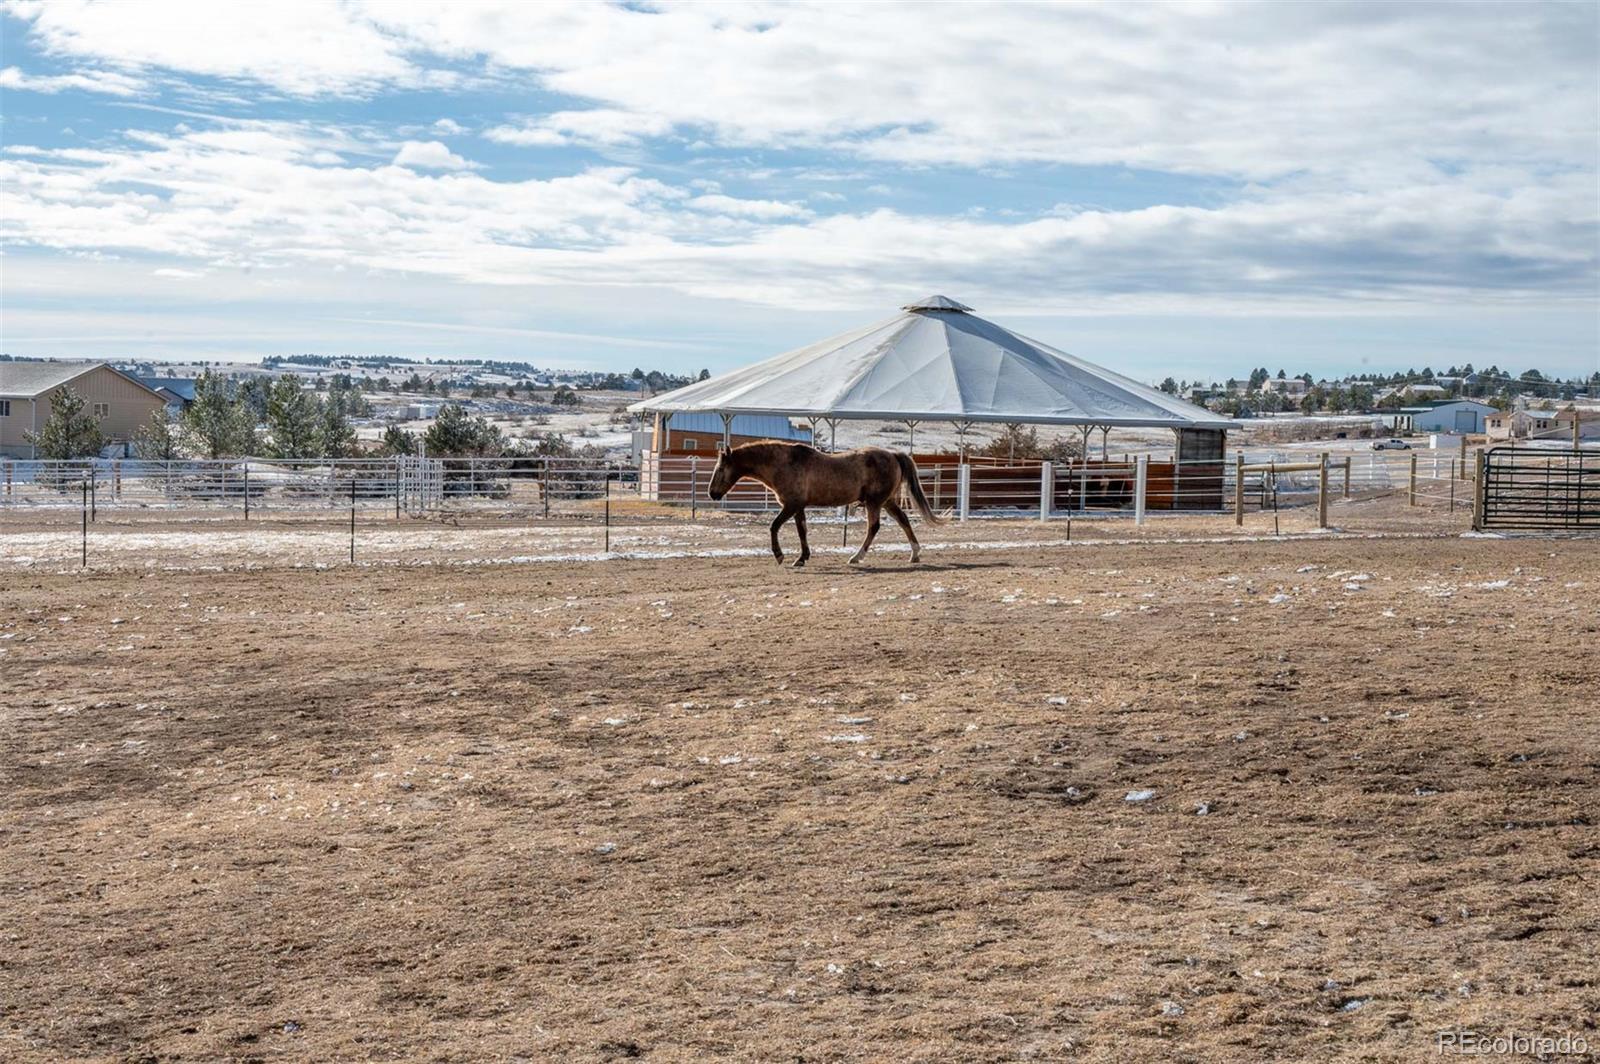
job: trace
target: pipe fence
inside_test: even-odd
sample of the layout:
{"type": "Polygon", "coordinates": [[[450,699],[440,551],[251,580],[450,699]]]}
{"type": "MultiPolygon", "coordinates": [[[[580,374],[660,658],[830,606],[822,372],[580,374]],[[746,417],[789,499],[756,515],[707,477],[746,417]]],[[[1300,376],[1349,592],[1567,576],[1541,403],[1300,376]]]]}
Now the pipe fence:
{"type": "MultiPolygon", "coordinates": [[[[597,516],[605,498],[639,516],[698,518],[703,512],[766,513],[778,510],[777,498],[766,487],[747,478],[717,502],[708,497],[715,458],[646,454],[640,466],[554,457],[362,458],[323,460],[224,459],[63,461],[0,459],[0,512],[76,511],[86,483],[92,520],[103,511],[235,513],[243,519],[273,515],[306,516],[353,509],[416,517],[474,514],[529,518],[585,519],[597,516]]],[[[1149,455],[1055,462],[924,456],[919,460],[919,481],[934,511],[962,518],[1037,516],[1043,519],[1125,515],[1137,519],[1168,512],[1252,512],[1404,490],[1410,502],[1470,507],[1473,491],[1459,487],[1473,476],[1474,460],[1451,452],[1377,452],[1332,456],[1296,451],[1241,451],[1214,459],[1181,460],[1149,455]]]]}
{"type": "MultiPolygon", "coordinates": [[[[104,527],[106,553],[186,551],[214,562],[308,556],[320,564],[367,555],[417,561],[487,550],[506,555],[748,548],[750,526],[763,527],[779,506],[768,489],[747,479],[718,502],[708,497],[715,457],[650,456],[640,466],[562,458],[384,458],[290,461],[251,458],[160,462],[125,460],[48,461],[0,459],[0,562],[89,564],[97,527],[104,527]]],[[[1432,522],[1432,513],[1476,516],[1478,453],[1382,452],[1329,455],[1300,451],[1250,450],[1217,458],[1176,461],[1169,455],[1143,455],[1055,462],[923,456],[918,480],[934,512],[968,530],[947,537],[993,539],[983,520],[1059,522],[1072,540],[1075,520],[1102,524],[1088,539],[1164,518],[1211,518],[1210,524],[1176,525],[1177,535],[1218,533],[1230,525],[1259,530],[1268,514],[1273,532],[1331,527],[1331,504],[1388,497],[1401,502],[1373,512],[1379,523],[1432,522]],[[1284,527],[1279,515],[1297,510],[1300,515],[1284,527]]],[[[854,507],[810,508],[814,542],[848,544],[863,533],[865,515],[854,507]]],[[[1348,526],[1356,511],[1345,511],[1338,524],[1348,526]]]]}

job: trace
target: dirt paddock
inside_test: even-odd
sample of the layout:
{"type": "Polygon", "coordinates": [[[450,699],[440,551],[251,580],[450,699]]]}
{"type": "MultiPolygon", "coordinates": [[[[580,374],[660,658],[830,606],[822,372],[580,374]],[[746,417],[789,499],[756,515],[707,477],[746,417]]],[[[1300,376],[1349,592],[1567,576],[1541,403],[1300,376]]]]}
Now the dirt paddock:
{"type": "Polygon", "coordinates": [[[942,553],[918,568],[887,552],[863,572],[825,555],[799,573],[751,556],[504,565],[205,571],[6,571],[0,625],[0,1057],[7,1060],[547,1060],[551,1059],[1046,1060],[1434,1059],[1441,1029],[1600,1040],[1600,791],[1600,542],[1448,538],[1102,545],[942,553]]]}

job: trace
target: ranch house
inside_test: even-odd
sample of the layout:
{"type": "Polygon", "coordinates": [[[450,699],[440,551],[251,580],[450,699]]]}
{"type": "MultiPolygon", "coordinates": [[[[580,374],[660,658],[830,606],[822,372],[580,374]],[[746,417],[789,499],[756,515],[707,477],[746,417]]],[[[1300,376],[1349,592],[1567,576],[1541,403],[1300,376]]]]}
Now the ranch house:
{"type": "Polygon", "coordinates": [[[167,398],[134,378],[104,363],[21,361],[0,362],[0,456],[16,458],[36,458],[36,450],[26,437],[39,431],[51,415],[53,393],[67,385],[84,398],[86,410],[98,419],[111,451],[124,454],[136,430],[147,423],[153,413],[167,409],[167,398]]]}

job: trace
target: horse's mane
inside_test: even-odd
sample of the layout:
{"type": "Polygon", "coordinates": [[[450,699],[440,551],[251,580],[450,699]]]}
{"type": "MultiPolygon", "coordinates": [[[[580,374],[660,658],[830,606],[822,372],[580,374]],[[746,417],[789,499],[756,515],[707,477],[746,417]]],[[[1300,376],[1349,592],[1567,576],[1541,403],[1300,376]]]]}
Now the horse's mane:
{"type": "Polygon", "coordinates": [[[810,445],[797,442],[775,441],[756,441],[737,445],[725,453],[737,461],[749,459],[771,459],[786,451],[797,449],[808,451],[816,451],[810,445]]]}

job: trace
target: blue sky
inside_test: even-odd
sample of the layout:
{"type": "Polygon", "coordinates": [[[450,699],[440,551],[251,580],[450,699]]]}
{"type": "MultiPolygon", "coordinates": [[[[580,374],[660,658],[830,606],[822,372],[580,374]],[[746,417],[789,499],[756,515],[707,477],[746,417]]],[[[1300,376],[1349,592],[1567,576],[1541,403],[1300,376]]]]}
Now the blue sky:
{"type": "Polygon", "coordinates": [[[922,293],[944,292],[1025,333],[1145,379],[1230,377],[1258,365],[1326,373],[1472,362],[1571,374],[1600,370],[1596,13],[1594,4],[1446,5],[577,5],[320,2],[240,4],[0,2],[2,350],[17,356],[244,357],[301,352],[514,358],[563,367],[724,369],[875,320],[922,293]]]}

